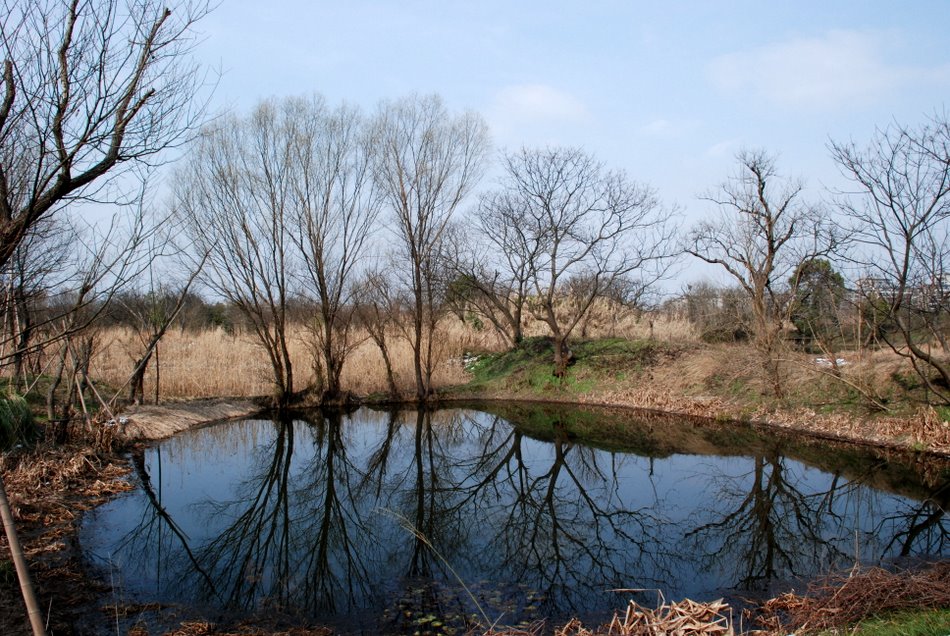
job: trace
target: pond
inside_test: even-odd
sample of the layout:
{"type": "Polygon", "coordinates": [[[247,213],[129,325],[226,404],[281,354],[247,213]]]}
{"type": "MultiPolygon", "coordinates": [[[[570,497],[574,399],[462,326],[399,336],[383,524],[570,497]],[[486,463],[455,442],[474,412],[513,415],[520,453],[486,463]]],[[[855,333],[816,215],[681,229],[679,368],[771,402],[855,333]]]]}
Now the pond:
{"type": "MultiPolygon", "coordinates": [[[[513,625],[578,616],[591,624],[606,619],[631,597],[653,606],[660,590],[666,600],[741,599],[786,590],[808,577],[853,565],[950,556],[950,523],[943,513],[950,499],[950,468],[942,461],[922,462],[783,438],[748,427],[651,414],[512,404],[426,411],[321,413],[234,422],[193,430],[147,448],[134,458],[139,487],[84,516],[79,538],[87,560],[110,587],[116,601],[147,615],[149,608],[182,605],[213,620],[263,616],[276,625],[327,624],[344,633],[460,633],[477,622],[513,625]]],[[[147,619],[161,622],[162,611],[147,619]]]]}

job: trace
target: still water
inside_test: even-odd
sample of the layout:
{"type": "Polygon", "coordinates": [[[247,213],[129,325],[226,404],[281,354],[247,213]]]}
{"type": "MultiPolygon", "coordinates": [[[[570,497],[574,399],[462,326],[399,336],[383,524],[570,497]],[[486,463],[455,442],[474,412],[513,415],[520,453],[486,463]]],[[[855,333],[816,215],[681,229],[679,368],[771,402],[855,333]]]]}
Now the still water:
{"type": "Polygon", "coordinates": [[[939,463],[914,464],[844,449],[796,443],[749,429],[650,414],[635,415],[561,408],[510,405],[467,409],[389,413],[370,410],[234,422],[191,431],[149,447],[135,459],[139,487],[86,515],[79,534],[85,555],[122,604],[183,604],[213,620],[251,615],[289,624],[318,623],[357,633],[457,633],[477,622],[520,623],[577,616],[596,623],[633,598],[653,605],[659,589],[667,600],[737,598],[784,590],[828,569],[920,557],[950,557],[950,521],[943,513],[950,499],[950,469],[939,463]]]}

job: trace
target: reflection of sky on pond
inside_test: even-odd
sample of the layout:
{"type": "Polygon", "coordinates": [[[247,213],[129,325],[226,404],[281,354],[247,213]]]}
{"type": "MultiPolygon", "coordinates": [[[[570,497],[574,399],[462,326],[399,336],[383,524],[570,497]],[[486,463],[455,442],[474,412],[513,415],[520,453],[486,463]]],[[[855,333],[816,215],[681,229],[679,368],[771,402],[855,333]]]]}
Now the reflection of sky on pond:
{"type": "Polygon", "coordinates": [[[143,488],[104,505],[85,519],[80,538],[93,563],[112,570],[122,594],[135,601],[189,602],[226,615],[263,610],[292,620],[306,618],[353,626],[352,614],[369,630],[379,620],[391,631],[415,631],[423,615],[450,622],[478,611],[450,567],[493,619],[504,611],[503,622],[575,615],[599,618],[626,602],[610,588],[661,588],[667,598],[712,599],[734,587],[744,593],[773,589],[790,579],[853,562],[856,548],[862,560],[922,552],[945,554],[946,521],[918,502],[878,491],[783,456],[777,445],[743,455],[727,448],[721,456],[673,453],[654,458],[584,447],[555,422],[541,442],[489,413],[455,410],[391,415],[362,409],[349,416],[315,416],[312,422],[251,420],[194,430],[145,450],[139,468],[148,476],[143,488]]]}

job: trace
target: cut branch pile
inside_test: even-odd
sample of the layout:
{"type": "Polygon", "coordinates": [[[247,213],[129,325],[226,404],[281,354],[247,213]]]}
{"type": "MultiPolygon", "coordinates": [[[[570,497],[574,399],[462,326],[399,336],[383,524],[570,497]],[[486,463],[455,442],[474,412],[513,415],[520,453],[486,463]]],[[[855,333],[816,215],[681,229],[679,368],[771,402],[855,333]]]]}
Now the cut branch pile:
{"type": "MultiPolygon", "coordinates": [[[[598,629],[588,629],[576,618],[554,631],[555,636],[732,636],[737,634],[733,627],[730,606],[721,600],[705,603],[685,599],[678,602],[662,603],[656,609],[650,609],[631,600],[624,614],[617,613],[611,622],[598,629]]],[[[514,636],[515,632],[505,632],[501,632],[506,636],[514,636]]]]}
{"type": "Polygon", "coordinates": [[[611,636],[651,636],[660,634],[674,636],[731,636],[735,633],[732,626],[729,605],[720,600],[706,603],[699,603],[686,598],[679,602],[663,603],[654,610],[630,601],[622,621],[619,614],[615,614],[607,633],[611,636]]]}
{"type": "Polygon", "coordinates": [[[871,568],[844,575],[830,576],[810,585],[805,596],[788,593],[767,601],[762,607],[757,620],[764,627],[771,631],[783,633],[817,631],[854,625],[870,617],[906,609],[933,609],[950,607],[950,562],[943,561],[918,571],[889,572],[879,568],[871,568]]]}

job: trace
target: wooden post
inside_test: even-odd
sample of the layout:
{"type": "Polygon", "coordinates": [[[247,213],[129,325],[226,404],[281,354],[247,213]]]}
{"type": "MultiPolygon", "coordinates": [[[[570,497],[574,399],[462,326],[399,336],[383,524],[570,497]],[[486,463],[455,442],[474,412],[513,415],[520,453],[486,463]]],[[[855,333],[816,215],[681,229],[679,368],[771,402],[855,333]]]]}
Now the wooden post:
{"type": "Polygon", "coordinates": [[[3,485],[2,478],[0,478],[0,511],[8,543],[15,566],[21,590],[28,613],[34,636],[46,636],[45,626],[42,618],[42,614],[35,595],[26,561],[15,528],[12,515],[3,485]]]}

